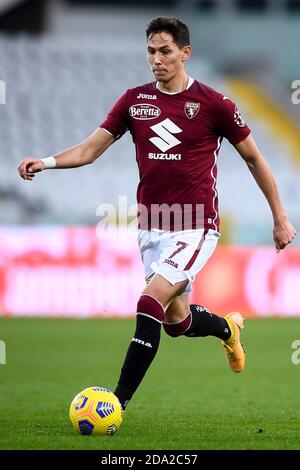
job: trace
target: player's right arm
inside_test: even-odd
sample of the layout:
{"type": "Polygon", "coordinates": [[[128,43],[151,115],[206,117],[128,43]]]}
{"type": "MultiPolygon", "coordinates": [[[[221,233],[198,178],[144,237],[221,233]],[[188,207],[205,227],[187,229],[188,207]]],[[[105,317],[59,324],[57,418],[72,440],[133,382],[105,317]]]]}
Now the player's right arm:
{"type": "Polygon", "coordinates": [[[98,128],[91,136],[81,143],[60,153],[47,158],[48,159],[39,159],[31,157],[28,157],[24,159],[19,163],[18,168],[19,175],[25,180],[32,180],[35,173],[39,172],[47,168],[57,168],[59,169],[74,168],[93,163],[99,156],[103,154],[108,147],[117,139],[103,128],[98,128]]]}

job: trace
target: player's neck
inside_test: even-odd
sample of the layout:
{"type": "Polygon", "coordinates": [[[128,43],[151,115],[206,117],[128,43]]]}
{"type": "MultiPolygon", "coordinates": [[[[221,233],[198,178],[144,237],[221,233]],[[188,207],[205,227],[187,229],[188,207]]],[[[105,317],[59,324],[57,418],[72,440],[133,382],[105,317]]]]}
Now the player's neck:
{"type": "Polygon", "coordinates": [[[160,91],[168,93],[178,93],[182,92],[186,90],[189,82],[189,78],[187,74],[186,73],[181,76],[173,79],[168,82],[162,82],[158,81],[157,83],[157,87],[160,91]]]}

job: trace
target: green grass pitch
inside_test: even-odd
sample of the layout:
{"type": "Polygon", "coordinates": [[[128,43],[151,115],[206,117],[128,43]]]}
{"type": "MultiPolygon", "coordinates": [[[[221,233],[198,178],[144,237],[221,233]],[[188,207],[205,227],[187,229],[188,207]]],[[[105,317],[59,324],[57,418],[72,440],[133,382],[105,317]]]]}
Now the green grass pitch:
{"type": "Polygon", "coordinates": [[[102,386],[114,389],[128,344],[134,330],[134,320],[105,319],[98,320],[46,319],[1,319],[0,320],[0,339],[6,343],[6,365],[0,365],[0,425],[0,449],[107,449],[111,450],[138,449],[300,449],[300,365],[292,364],[292,342],[300,337],[300,319],[248,319],[242,337],[247,353],[247,365],[243,374],[235,374],[229,370],[218,340],[214,338],[169,338],[162,332],[161,346],[154,362],[126,411],[122,427],[115,436],[81,436],[73,434],[68,416],[69,403],[77,393],[88,386],[102,386]]]}

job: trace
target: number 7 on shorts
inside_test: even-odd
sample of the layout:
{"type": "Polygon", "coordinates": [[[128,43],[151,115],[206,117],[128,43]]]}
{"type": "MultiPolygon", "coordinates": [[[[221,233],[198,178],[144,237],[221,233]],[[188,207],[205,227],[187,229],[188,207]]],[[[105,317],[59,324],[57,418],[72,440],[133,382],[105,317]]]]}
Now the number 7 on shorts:
{"type": "Polygon", "coordinates": [[[180,252],[188,246],[188,243],[183,242],[179,241],[177,241],[176,246],[180,245],[178,249],[173,252],[168,258],[170,259],[174,257],[174,256],[180,252]]]}

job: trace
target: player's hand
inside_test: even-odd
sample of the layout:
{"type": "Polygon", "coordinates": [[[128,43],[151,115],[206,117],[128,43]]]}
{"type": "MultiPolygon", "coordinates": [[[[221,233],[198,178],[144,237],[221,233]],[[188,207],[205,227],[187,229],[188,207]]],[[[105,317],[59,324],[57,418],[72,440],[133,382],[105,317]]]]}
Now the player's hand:
{"type": "Polygon", "coordinates": [[[278,253],[283,249],[290,243],[291,243],[294,238],[296,234],[296,230],[288,220],[285,221],[274,225],[273,234],[273,238],[275,245],[277,253],[278,253]]]}
{"type": "Polygon", "coordinates": [[[25,180],[32,180],[34,176],[34,173],[41,172],[44,168],[44,164],[42,160],[29,157],[24,159],[20,162],[18,166],[18,170],[20,177],[24,179],[25,180]]]}

